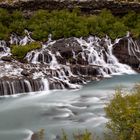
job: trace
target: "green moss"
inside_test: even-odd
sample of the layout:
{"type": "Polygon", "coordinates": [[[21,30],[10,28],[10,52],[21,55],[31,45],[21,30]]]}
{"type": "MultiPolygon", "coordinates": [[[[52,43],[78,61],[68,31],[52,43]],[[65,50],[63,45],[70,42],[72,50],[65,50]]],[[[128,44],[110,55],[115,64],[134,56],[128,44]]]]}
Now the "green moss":
{"type": "Polygon", "coordinates": [[[17,59],[18,59],[22,60],[28,52],[32,50],[41,48],[41,44],[38,42],[33,42],[24,46],[18,45],[14,45],[12,46],[12,50],[11,51],[13,56],[17,59]]]}

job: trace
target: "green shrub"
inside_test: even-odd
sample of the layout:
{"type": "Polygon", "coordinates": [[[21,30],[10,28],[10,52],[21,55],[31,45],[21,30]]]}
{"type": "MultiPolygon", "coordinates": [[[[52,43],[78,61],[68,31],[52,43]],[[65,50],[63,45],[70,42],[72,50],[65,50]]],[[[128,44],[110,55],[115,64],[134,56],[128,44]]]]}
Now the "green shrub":
{"type": "Polygon", "coordinates": [[[0,40],[7,40],[10,34],[9,35],[9,31],[8,28],[1,23],[0,24],[0,40]]]}
{"type": "Polygon", "coordinates": [[[45,40],[46,42],[49,32],[49,27],[47,23],[47,20],[50,18],[48,18],[50,15],[48,11],[44,10],[39,10],[35,12],[33,16],[32,16],[28,22],[28,30],[32,31],[32,37],[36,40],[45,40]]]}
{"type": "MultiPolygon", "coordinates": [[[[96,139],[92,136],[91,132],[90,132],[87,130],[86,130],[83,132],[74,133],[73,135],[73,139],[76,140],[94,140],[96,139]]],[[[68,137],[68,136],[64,130],[63,129],[62,134],[61,140],[69,140],[68,137]]]]}
{"type": "Polygon", "coordinates": [[[50,13],[44,10],[40,10],[36,12],[35,13],[31,18],[29,21],[29,27],[27,28],[33,32],[32,37],[38,40],[44,39],[42,40],[47,40],[47,35],[51,33],[53,38],[57,39],[59,38],[75,36],[79,37],[80,36],[84,36],[88,35],[88,32],[87,27],[85,23],[84,17],[78,16],[76,11],[70,12],[66,10],[56,11],[58,10],[53,11],[50,13]]]}
{"type": "Polygon", "coordinates": [[[96,15],[82,15],[79,10],[75,9],[71,12],[67,10],[54,10],[50,12],[46,10],[39,10],[35,11],[33,15],[28,19],[24,17],[22,12],[20,11],[15,11],[11,13],[10,13],[4,9],[0,9],[0,25],[1,29],[0,34],[0,39],[5,39],[9,37],[11,33],[15,33],[19,35],[23,35],[24,33],[24,29],[27,29],[32,32],[32,38],[36,40],[43,41],[47,41],[49,33],[50,34],[52,34],[53,39],[65,38],[72,37],[78,37],[92,35],[96,35],[100,37],[101,37],[107,34],[108,35],[113,39],[124,36],[128,30],[129,31],[133,33],[134,37],[140,37],[140,14],[134,12],[130,12],[124,16],[122,17],[117,17],[113,15],[112,14],[109,10],[102,10],[100,14],[96,15]]]}
{"type": "Polygon", "coordinates": [[[22,60],[28,52],[32,50],[41,48],[41,44],[38,42],[33,42],[24,46],[18,45],[14,45],[12,46],[12,50],[11,51],[13,56],[17,59],[18,59],[22,60]]]}
{"type": "Polygon", "coordinates": [[[11,21],[11,18],[9,12],[7,10],[0,8],[0,23],[6,26],[10,26],[9,25],[11,21]]]}
{"type": "Polygon", "coordinates": [[[17,34],[22,35],[24,33],[24,29],[27,28],[27,24],[26,20],[23,16],[22,12],[20,11],[14,11],[11,15],[11,19],[12,19],[10,24],[9,25],[10,32],[13,32],[17,34]]]}
{"type": "Polygon", "coordinates": [[[111,28],[109,29],[107,34],[113,39],[115,39],[126,35],[127,30],[128,32],[128,27],[123,24],[125,23],[122,23],[122,22],[118,20],[119,21],[117,21],[113,23],[111,28]]]}
{"type": "Polygon", "coordinates": [[[129,13],[122,18],[123,22],[126,26],[130,28],[134,28],[137,22],[137,15],[134,11],[130,11],[129,13]]]}
{"type": "Polygon", "coordinates": [[[113,133],[117,140],[140,140],[140,86],[138,87],[136,87],[131,93],[127,94],[122,94],[122,91],[120,90],[116,91],[116,94],[115,94],[113,99],[110,102],[105,109],[107,116],[110,119],[107,125],[107,126],[113,133]]]}

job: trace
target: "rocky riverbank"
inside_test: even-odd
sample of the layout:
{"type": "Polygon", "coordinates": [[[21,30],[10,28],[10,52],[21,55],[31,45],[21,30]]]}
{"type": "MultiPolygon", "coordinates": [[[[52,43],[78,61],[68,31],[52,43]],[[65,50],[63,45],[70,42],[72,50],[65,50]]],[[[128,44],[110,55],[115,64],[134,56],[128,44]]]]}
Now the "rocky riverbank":
{"type": "Polygon", "coordinates": [[[39,91],[53,89],[65,89],[63,88],[71,89],[80,88],[81,85],[91,80],[95,80],[115,74],[123,74],[121,73],[131,74],[135,72],[128,66],[126,64],[130,65],[135,70],[139,71],[140,59],[140,48],[139,41],[135,41],[130,37],[126,37],[119,39],[117,39],[113,44],[109,38],[110,37],[99,38],[95,36],[91,36],[84,38],[74,38],[74,37],[56,40],[48,39],[48,42],[42,43],[42,48],[30,52],[24,57],[24,61],[19,61],[14,58],[11,53],[9,44],[16,44],[20,44],[21,46],[35,41],[29,36],[22,37],[12,36],[10,42],[10,43],[3,41],[0,42],[1,57],[0,64],[0,91],[1,95],[9,95],[19,93],[39,91]],[[118,58],[120,62],[116,59],[118,58]]]}

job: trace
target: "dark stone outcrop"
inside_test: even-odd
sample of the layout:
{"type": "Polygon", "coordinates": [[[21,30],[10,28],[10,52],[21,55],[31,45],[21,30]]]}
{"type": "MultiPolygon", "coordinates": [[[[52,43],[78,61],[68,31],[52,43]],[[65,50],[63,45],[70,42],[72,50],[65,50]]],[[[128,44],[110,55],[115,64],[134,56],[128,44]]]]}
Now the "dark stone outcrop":
{"type": "Polygon", "coordinates": [[[88,14],[99,13],[100,10],[105,8],[111,10],[113,14],[118,15],[123,15],[127,13],[129,11],[133,10],[138,13],[139,12],[140,14],[140,4],[136,3],[121,2],[106,0],[91,0],[83,1],[77,0],[73,1],[69,0],[33,0],[29,0],[27,1],[18,1],[12,4],[2,3],[0,3],[0,7],[8,9],[9,11],[18,10],[16,9],[21,10],[25,12],[27,16],[30,16],[32,10],[33,11],[34,11],[38,9],[57,10],[56,9],[60,10],[63,9],[67,9],[71,10],[75,8],[80,8],[83,13],[88,14]]]}
{"type": "Polygon", "coordinates": [[[63,57],[67,58],[68,56],[68,58],[73,56],[72,51],[74,51],[77,55],[81,50],[82,52],[82,49],[79,44],[74,37],[70,37],[72,38],[62,39],[60,39],[55,42],[51,47],[50,50],[51,48],[52,53],[57,52],[59,52],[62,56],[63,57]]]}
{"type": "Polygon", "coordinates": [[[71,67],[71,71],[76,75],[80,74],[82,76],[98,76],[99,72],[98,74],[98,69],[96,65],[96,67],[89,65],[83,66],[85,65],[81,65],[77,64],[79,65],[72,65],[71,67]]]}
{"type": "Polygon", "coordinates": [[[31,74],[27,73],[29,72],[24,69],[21,73],[23,76],[29,76],[31,74]]]}
{"type": "Polygon", "coordinates": [[[12,61],[12,57],[10,56],[3,56],[1,59],[1,60],[11,62],[12,61]]]}
{"type": "Polygon", "coordinates": [[[119,61],[120,62],[124,64],[128,64],[130,66],[134,69],[139,69],[140,63],[140,52],[137,50],[140,50],[140,41],[138,40],[134,41],[136,42],[132,41],[132,39],[128,37],[125,37],[121,39],[118,43],[114,45],[113,50],[113,52],[118,59],[119,61]]]}
{"type": "Polygon", "coordinates": [[[43,89],[41,81],[38,79],[34,80],[30,79],[8,79],[10,78],[4,79],[4,78],[0,80],[0,93],[1,97],[3,95],[10,95],[18,93],[32,92],[36,91],[40,91],[42,87],[42,89],[43,89]],[[29,89],[28,83],[30,83],[30,87],[29,89]]]}

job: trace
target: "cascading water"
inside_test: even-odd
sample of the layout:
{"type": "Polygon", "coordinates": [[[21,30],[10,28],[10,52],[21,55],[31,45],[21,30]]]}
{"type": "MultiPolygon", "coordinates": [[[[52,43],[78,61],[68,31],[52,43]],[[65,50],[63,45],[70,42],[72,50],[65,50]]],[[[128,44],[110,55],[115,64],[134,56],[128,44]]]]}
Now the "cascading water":
{"type": "Polygon", "coordinates": [[[137,42],[136,41],[134,42],[132,38],[128,38],[128,51],[130,56],[135,56],[140,62],[140,47],[139,47],[137,42]]]}
{"type": "Polygon", "coordinates": [[[10,56],[11,55],[10,50],[9,46],[8,48],[6,42],[2,40],[0,40],[0,59],[4,56],[10,56]]]}
{"type": "MultiPolygon", "coordinates": [[[[42,44],[42,49],[34,50],[28,53],[24,59],[29,63],[21,63],[13,59],[12,62],[7,62],[1,63],[0,68],[1,66],[0,75],[1,79],[3,79],[1,82],[0,87],[1,94],[6,95],[25,92],[39,91],[53,89],[75,88],[79,88],[81,84],[82,84],[97,78],[98,77],[107,77],[111,75],[118,74],[134,74],[135,72],[128,65],[119,63],[118,59],[113,55],[112,50],[114,45],[119,42],[118,38],[113,45],[110,40],[107,36],[101,39],[97,37],[90,36],[90,37],[84,39],[82,38],[73,38],[63,39],[52,41],[50,37],[47,43],[42,44]],[[6,82],[3,82],[4,79],[6,82]]],[[[14,44],[23,46],[29,43],[34,41],[30,36],[30,35],[26,30],[26,37],[19,37],[13,34],[10,39],[10,44],[14,44]]],[[[139,60],[139,55],[140,51],[139,46],[133,40],[129,39],[128,48],[130,55],[135,55],[139,60]],[[135,44],[135,48],[131,48],[131,44],[135,44]]],[[[11,57],[10,49],[4,41],[0,41],[0,45],[3,55],[10,55],[11,57]]]]}
{"type": "MultiPolygon", "coordinates": [[[[121,74],[123,73],[132,74],[136,73],[130,67],[124,64],[119,63],[117,59],[112,53],[112,48],[114,44],[112,44],[110,39],[107,37],[102,40],[100,38],[94,37],[89,37],[86,41],[82,39],[77,39],[77,40],[82,48],[82,49],[85,53],[85,54],[88,58],[88,63],[91,65],[96,65],[101,66],[100,70],[99,70],[101,75],[105,76],[104,77],[109,75],[110,74],[121,74]],[[101,46],[100,43],[101,41],[105,41],[104,42],[105,47],[101,46]],[[106,56],[106,61],[105,59],[106,56]]],[[[85,58],[86,57],[82,58],[85,59],[85,58]]],[[[117,40],[116,42],[118,42],[117,40]]]]}

